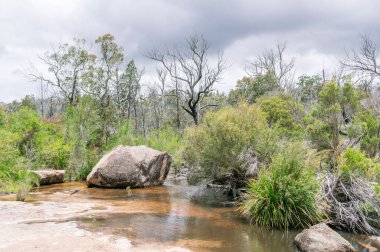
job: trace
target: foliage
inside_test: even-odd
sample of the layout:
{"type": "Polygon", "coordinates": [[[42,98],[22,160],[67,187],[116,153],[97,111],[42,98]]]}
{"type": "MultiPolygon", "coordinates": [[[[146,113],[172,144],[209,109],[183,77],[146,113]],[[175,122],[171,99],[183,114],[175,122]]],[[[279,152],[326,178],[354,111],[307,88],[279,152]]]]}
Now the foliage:
{"type": "Polygon", "coordinates": [[[257,98],[271,91],[280,89],[279,84],[275,76],[270,72],[266,72],[268,73],[258,75],[254,77],[248,77],[246,76],[237,82],[236,89],[231,90],[228,97],[229,104],[238,104],[241,102],[247,102],[251,104],[255,102],[257,98]]]}
{"type": "Polygon", "coordinates": [[[339,166],[339,171],[341,176],[356,177],[362,177],[366,178],[371,181],[380,181],[380,164],[375,162],[373,159],[367,158],[364,152],[362,152],[357,148],[349,148],[343,153],[343,157],[340,165],[339,166]]]}
{"type": "Polygon", "coordinates": [[[380,128],[380,123],[379,118],[376,118],[373,114],[368,111],[364,111],[357,115],[357,117],[353,120],[362,126],[362,135],[360,141],[360,146],[363,151],[370,157],[374,157],[379,153],[380,149],[380,134],[379,136],[380,128]]]}
{"type": "Polygon", "coordinates": [[[26,160],[21,155],[21,153],[18,147],[19,139],[18,135],[9,131],[3,130],[5,129],[0,129],[0,188],[0,192],[17,192],[22,189],[29,188],[34,180],[35,182],[35,178],[26,168],[26,160]]]}
{"type": "Polygon", "coordinates": [[[303,105],[295,101],[292,97],[288,95],[283,94],[281,95],[263,98],[260,103],[260,107],[266,114],[269,126],[274,128],[278,130],[281,134],[285,136],[290,137],[302,138],[304,133],[302,122],[303,117],[305,113],[303,105]]]}
{"type": "Polygon", "coordinates": [[[85,96],[81,98],[76,106],[69,106],[66,112],[63,116],[64,136],[64,143],[66,144],[68,152],[68,159],[66,163],[66,173],[67,179],[72,180],[79,178],[79,179],[83,179],[87,174],[89,167],[93,167],[98,159],[100,150],[96,149],[103,146],[102,141],[100,120],[101,119],[96,110],[98,103],[89,96],[85,96]]]}
{"type": "Polygon", "coordinates": [[[165,151],[172,156],[173,160],[172,166],[177,170],[179,169],[181,161],[180,152],[181,141],[181,137],[177,130],[173,128],[168,127],[150,131],[145,138],[136,134],[131,126],[131,121],[126,121],[120,126],[119,131],[115,138],[109,144],[106,149],[109,150],[120,144],[125,145],[133,146],[134,145],[145,145],[151,148],[161,151],[165,151]]]}
{"type": "Polygon", "coordinates": [[[291,227],[299,228],[308,226],[318,221],[321,217],[318,210],[316,199],[319,188],[315,175],[306,165],[305,152],[299,146],[298,142],[287,147],[279,153],[274,156],[269,169],[262,169],[257,180],[251,180],[248,185],[248,190],[247,194],[243,196],[243,201],[240,209],[242,214],[252,219],[256,223],[261,226],[280,228],[287,229],[291,227]]]}
{"type": "Polygon", "coordinates": [[[0,105],[0,128],[1,128],[5,125],[6,121],[5,122],[6,116],[6,114],[4,108],[3,109],[0,105]]]}
{"type": "Polygon", "coordinates": [[[29,160],[33,160],[35,156],[35,139],[37,132],[41,129],[41,124],[40,119],[36,111],[26,107],[21,107],[18,111],[10,115],[8,119],[8,127],[10,131],[19,135],[20,136],[19,140],[18,147],[22,155],[26,156],[29,160]]]}
{"type": "Polygon", "coordinates": [[[227,107],[215,112],[210,113],[205,116],[203,124],[186,130],[184,138],[183,155],[183,159],[190,165],[194,167],[202,167],[206,173],[215,177],[221,174],[233,171],[241,174],[239,163],[236,157],[246,148],[250,146],[254,147],[259,136],[265,131],[267,126],[266,122],[265,115],[257,106],[250,106],[246,104],[240,104],[237,108],[227,107]]]}
{"type": "Polygon", "coordinates": [[[61,126],[54,123],[46,122],[41,126],[41,130],[37,133],[35,141],[36,147],[36,162],[42,166],[47,168],[54,169],[63,169],[67,167],[71,148],[71,145],[65,142],[63,131],[61,126]]]}
{"type": "Polygon", "coordinates": [[[354,89],[352,84],[346,83],[343,87],[339,87],[336,83],[331,82],[325,84],[319,95],[318,103],[312,112],[313,122],[307,128],[308,136],[312,142],[313,146],[317,148],[321,153],[325,153],[326,162],[330,169],[336,169],[340,154],[344,148],[341,141],[342,135],[346,135],[344,126],[350,124],[360,108],[359,95],[354,89]]]}
{"type": "Polygon", "coordinates": [[[298,78],[297,87],[299,94],[301,102],[306,103],[312,102],[317,100],[319,92],[322,90],[323,86],[323,82],[321,76],[317,75],[311,76],[303,75],[298,78]]]}

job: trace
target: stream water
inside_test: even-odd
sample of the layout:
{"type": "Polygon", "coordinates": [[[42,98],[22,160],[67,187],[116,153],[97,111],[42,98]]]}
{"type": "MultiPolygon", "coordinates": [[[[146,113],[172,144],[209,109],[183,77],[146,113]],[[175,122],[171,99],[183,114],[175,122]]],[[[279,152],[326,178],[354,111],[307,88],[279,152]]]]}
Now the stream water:
{"type": "MultiPolygon", "coordinates": [[[[28,196],[26,204],[43,207],[46,202],[59,203],[55,207],[63,208],[66,212],[59,218],[54,213],[48,218],[28,220],[28,224],[45,222],[62,223],[68,222],[73,223],[80,229],[92,233],[108,236],[126,238],[132,247],[142,247],[150,243],[150,247],[158,250],[179,251],[255,251],[259,252],[274,251],[278,252],[297,251],[293,244],[294,237],[301,230],[292,230],[287,232],[262,228],[250,224],[239,216],[235,207],[227,207],[224,203],[227,199],[223,198],[222,193],[211,189],[206,190],[193,186],[188,186],[185,182],[179,183],[167,181],[164,186],[140,189],[132,189],[131,193],[126,190],[89,188],[83,183],[67,183],[41,187],[35,190],[28,196]],[[87,207],[82,209],[78,205],[87,207]]],[[[366,251],[361,247],[356,242],[364,239],[359,236],[342,234],[360,250],[366,251]]],[[[47,211],[48,212],[56,212],[55,208],[47,211]]]]}

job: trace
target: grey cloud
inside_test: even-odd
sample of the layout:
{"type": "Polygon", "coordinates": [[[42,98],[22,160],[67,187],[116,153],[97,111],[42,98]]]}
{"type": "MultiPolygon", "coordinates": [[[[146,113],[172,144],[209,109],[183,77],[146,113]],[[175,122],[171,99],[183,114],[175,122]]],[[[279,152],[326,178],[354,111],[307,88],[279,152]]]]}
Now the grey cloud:
{"type": "MultiPolygon", "coordinates": [[[[68,42],[74,37],[85,38],[89,41],[94,41],[97,36],[110,32],[124,48],[128,57],[135,58],[138,63],[148,69],[154,69],[153,63],[144,57],[144,53],[153,47],[160,48],[182,43],[184,38],[192,33],[201,33],[211,42],[213,51],[224,50],[232,67],[225,75],[226,90],[231,87],[243,72],[239,70],[247,59],[252,58],[278,41],[286,41],[291,54],[301,57],[300,62],[309,61],[307,70],[312,71],[313,65],[331,59],[331,54],[338,58],[343,57],[345,50],[358,46],[360,33],[369,34],[376,41],[380,43],[380,20],[377,16],[380,8],[380,2],[372,0],[337,0],[333,1],[323,0],[312,1],[296,0],[183,0],[179,1],[175,0],[114,0],[110,1],[96,0],[61,0],[57,1],[41,0],[22,0],[18,1],[0,1],[0,27],[2,31],[0,35],[0,86],[5,87],[0,94],[0,100],[8,100],[16,94],[21,95],[19,87],[30,87],[31,83],[11,73],[31,61],[37,61],[36,56],[62,42],[68,42]],[[7,55],[3,54],[7,47],[7,55]],[[313,61],[313,55],[318,58],[313,61]]],[[[26,92],[30,92],[34,88],[20,88],[26,92]]],[[[301,64],[298,69],[301,73],[305,68],[301,64]]],[[[315,65],[315,70],[321,67],[315,65]]],[[[147,71],[148,75],[154,73],[147,71]]]]}

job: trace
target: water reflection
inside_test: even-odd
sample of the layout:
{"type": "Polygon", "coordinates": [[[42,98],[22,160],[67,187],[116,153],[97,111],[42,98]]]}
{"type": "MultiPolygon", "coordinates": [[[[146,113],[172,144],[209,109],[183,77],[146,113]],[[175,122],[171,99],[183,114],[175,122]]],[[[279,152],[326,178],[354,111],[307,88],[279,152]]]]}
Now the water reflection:
{"type": "Polygon", "coordinates": [[[218,207],[220,202],[228,201],[222,193],[211,190],[201,190],[197,187],[189,186],[183,183],[177,184],[168,181],[164,186],[132,190],[132,196],[128,196],[127,190],[111,189],[87,188],[83,183],[71,183],[42,187],[31,194],[28,200],[34,202],[43,200],[65,202],[86,202],[96,204],[93,208],[100,211],[93,215],[75,219],[81,227],[89,231],[126,237],[131,240],[134,245],[155,244],[184,247],[196,251],[277,251],[281,252],[296,251],[293,240],[298,231],[285,232],[277,230],[270,230],[249,225],[248,222],[239,217],[234,208],[218,207]]]}

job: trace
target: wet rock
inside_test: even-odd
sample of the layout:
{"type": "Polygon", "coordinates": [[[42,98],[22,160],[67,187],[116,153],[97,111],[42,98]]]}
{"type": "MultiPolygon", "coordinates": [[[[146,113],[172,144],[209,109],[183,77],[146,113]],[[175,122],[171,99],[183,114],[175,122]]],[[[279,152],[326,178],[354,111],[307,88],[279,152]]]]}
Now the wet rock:
{"type": "Polygon", "coordinates": [[[35,170],[31,172],[35,173],[38,177],[39,185],[46,185],[58,183],[62,183],[64,182],[65,170],[35,170]]]}
{"type": "Polygon", "coordinates": [[[351,244],[336,232],[323,223],[316,225],[304,230],[299,234],[295,238],[295,243],[298,248],[302,251],[307,252],[346,252],[355,251],[351,244]]]}
{"type": "Polygon", "coordinates": [[[188,174],[189,174],[189,170],[190,169],[186,168],[182,163],[181,168],[176,174],[174,171],[171,174],[170,172],[167,179],[170,180],[179,181],[183,181],[187,180],[188,174]]]}
{"type": "Polygon", "coordinates": [[[205,186],[207,186],[207,188],[217,188],[226,189],[229,187],[227,185],[223,185],[217,184],[209,183],[205,186]]]}
{"type": "Polygon", "coordinates": [[[158,151],[145,146],[118,146],[110,152],[103,156],[90,173],[87,178],[88,185],[101,187],[112,188],[141,187],[154,186],[163,184],[168,174],[172,160],[170,156],[165,152],[158,151]]]}
{"type": "Polygon", "coordinates": [[[370,241],[372,245],[378,248],[379,248],[379,252],[380,250],[380,236],[370,236],[368,240],[370,241]]]}

